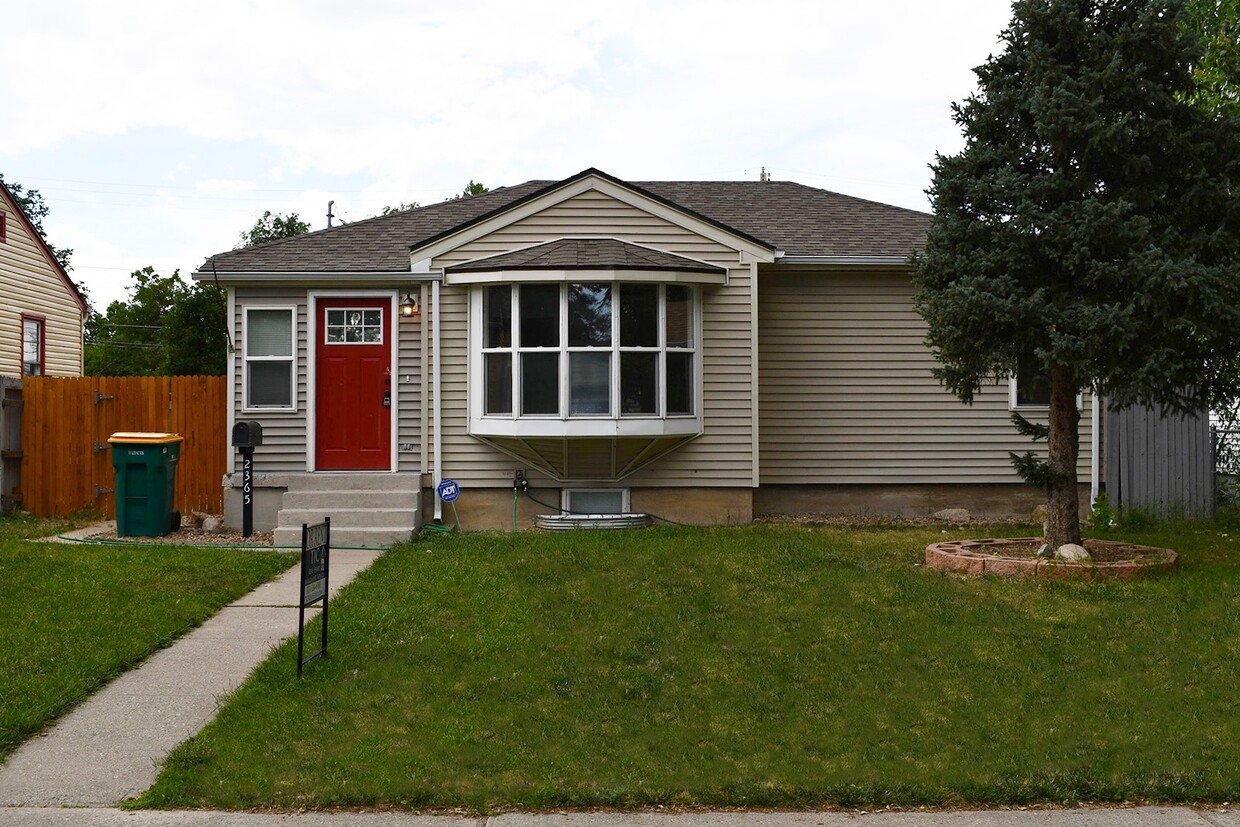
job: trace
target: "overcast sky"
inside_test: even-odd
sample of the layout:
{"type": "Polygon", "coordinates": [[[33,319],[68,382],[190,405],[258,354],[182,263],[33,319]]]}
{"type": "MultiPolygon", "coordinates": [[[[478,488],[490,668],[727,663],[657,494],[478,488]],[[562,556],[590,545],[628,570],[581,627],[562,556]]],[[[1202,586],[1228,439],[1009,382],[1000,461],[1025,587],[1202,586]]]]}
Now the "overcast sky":
{"type": "Polygon", "coordinates": [[[0,72],[0,170],[8,180],[41,190],[52,211],[46,227],[53,245],[74,248],[72,276],[89,287],[97,308],[124,297],[130,272],[147,265],[188,276],[208,255],[232,248],[263,211],[296,212],[315,229],[323,228],[329,198],[343,221],[363,219],[400,202],[434,203],[460,191],[471,178],[493,188],[533,179],[560,179],[592,166],[627,180],[756,180],[763,166],[774,177],[917,209],[928,209],[929,162],[962,146],[949,107],[975,89],[973,69],[995,51],[1010,9],[1004,0],[752,0],[737,2],[501,0],[497,2],[403,2],[375,0],[210,3],[45,0],[4,6],[4,71],[0,72]]]}

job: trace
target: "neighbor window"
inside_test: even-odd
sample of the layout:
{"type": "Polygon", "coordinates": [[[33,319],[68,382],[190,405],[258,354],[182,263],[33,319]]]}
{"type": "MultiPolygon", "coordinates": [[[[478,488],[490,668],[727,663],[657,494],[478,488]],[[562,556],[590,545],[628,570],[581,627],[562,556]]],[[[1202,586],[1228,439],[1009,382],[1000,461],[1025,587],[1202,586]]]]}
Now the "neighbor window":
{"type": "Polygon", "coordinates": [[[4,212],[0,211],[0,243],[4,243],[7,242],[7,217],[4,212]]]}
{"type": "Polygon", "coordinates": [[[22,373],[26,376],[45,376],[45,322],[43,318],[23,314],[21,318],[22,328],[22,373]]]}
{"type": "Polygon", "coordinates": [[[1050,376],[1042,371],[1035,356],[1029,355],[1018,359],[1017,370],[1010,380],[1010,408],[1038,407],[1050,407],[1050,376]]]}
{"type": "Polygon", "coordinates": [[[692,286],[605,282],[599,283],[496,285],[481,288],[482,414],[489,417],[539,417],[568,419],[694,417],[698,374],[696,333],[695,290],[692,286]]]}
{"type": "Polygon", "coordinates": [[[293,410],[295,406],[295,325],[294,308],[247,308],[245,314],[244,346],[245,362],[245,408],[253,408],[293,410]]]}

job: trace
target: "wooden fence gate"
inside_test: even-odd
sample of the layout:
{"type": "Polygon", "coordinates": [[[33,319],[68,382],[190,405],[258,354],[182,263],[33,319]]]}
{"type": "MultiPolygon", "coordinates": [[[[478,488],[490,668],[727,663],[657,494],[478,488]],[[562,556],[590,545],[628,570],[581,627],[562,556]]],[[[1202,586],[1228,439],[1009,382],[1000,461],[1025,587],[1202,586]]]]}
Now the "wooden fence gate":
{"type": "Polygon", "coordinates": [[[225,472],[227,449],[226,419],[227,413],[226,377],[219,376],[180,376],[172,377],[25,377],[22,386],[22,443],[20,489],[21,508],[39,516],[63,516],[84,508],[93,508],[110,518],[115,517],[115,478],[108,439],[114,432],[143,431],[177,433],[184,437],[176,475],[175,508],[183,513],[195,511],[217,514],[222,511],[222,477],[225,472]]]}

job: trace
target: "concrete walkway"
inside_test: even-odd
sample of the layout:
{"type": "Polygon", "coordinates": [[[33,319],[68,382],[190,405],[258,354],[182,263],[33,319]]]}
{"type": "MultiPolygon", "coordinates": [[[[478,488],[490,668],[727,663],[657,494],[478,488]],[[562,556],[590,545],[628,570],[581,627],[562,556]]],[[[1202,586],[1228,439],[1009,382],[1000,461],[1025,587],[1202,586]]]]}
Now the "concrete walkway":
{"type": "Polygon", "coordinates": [[[0,827],[160,827],[951,827],[1240,827],[1240,812],[1147,807],[1130,809],[1079,809],[1075,810],[910,812],[863,814],[839,813],[792,813],[738,812],[677,814],[643,813],[506,814],[487,818],[412,815],[399,813],[303,813],[286,815],[192,811],[147,811],[130,813],[112,809],[0,809],[0,827]]]}
{"type": "MultiPolygon", "coordinates": [[[[167,649],[161,650],[139,667],[118,678],[67,715],[49,731],[25,743],[0,768],[0,807],[110,806],[144,791],[154,782],[163,759],[170,750],[202,729],[217,714],[219,699],[236,689],[277,643],[296,634],[300,568],[296,566],[275,581],[265,584],[231,605],[167,649]]],[[[329,578],[333,594],[378,557],[379,551],[333,550],[329,578]]],[[[15,812],[0,810],[0,824],[44,823],[51,824],[89,823],[69,821],[4,821],[15,812]]]]}

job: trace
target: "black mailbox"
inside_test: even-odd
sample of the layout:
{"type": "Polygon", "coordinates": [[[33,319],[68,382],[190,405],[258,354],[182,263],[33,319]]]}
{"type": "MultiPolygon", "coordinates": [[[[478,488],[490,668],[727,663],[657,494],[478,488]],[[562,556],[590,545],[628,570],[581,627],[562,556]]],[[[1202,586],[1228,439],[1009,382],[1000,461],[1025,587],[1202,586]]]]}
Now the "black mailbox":
{"type": "Polygon", "coordinates": [[[234,424],[232,432],[232,446],[242,448],[250,448],[263,445],[262,427],[259,422],[251,420],[241,420],[234,424]]]}

